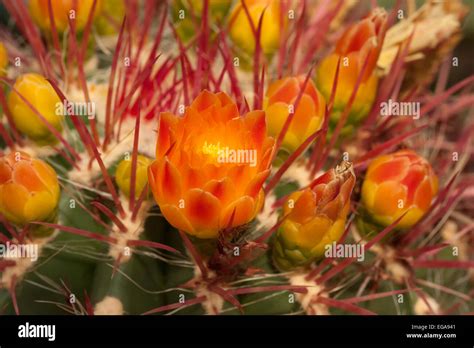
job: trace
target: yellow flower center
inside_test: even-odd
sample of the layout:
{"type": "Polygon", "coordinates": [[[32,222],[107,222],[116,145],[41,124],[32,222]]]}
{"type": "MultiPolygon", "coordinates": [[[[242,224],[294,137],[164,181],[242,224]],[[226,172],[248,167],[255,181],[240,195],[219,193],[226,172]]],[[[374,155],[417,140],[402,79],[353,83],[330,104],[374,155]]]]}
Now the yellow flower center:
{"type": "Polygon", "coordinates": [[[216,143],[218,144],[208,143],[206,140],[202,147],[201,152],[205,155],[212,158],[213,159],[217,160],[221,147],[220,146],[220,142],[216,143]]]}

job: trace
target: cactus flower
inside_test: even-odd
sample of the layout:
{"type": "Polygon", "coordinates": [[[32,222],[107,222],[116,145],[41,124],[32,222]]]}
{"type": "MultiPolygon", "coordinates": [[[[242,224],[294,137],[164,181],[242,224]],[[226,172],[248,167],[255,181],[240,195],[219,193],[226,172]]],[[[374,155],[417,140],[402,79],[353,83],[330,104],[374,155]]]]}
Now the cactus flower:
{"type": "MultiPolygon", "coordinates": [[[[75,19],[76,30],[81,31],[86,25],[90,13],[94,4],[94,0],[82,0],[78,1],[72,0],[51,0],[52,10],[55,25],[58,32],[62,33],[69,27],[69,17],[73,20],[75,19]]],[[[29,0],[29,9],[31,16],[35,22],[43,31],[50,32],[52,28],[51,23],[48,5],[49,0],[29,0]]],[[[101,12],[102,0],[97,0],[94,12],[94,18],[101,12]]]]}
{"type": "Polygon", "coordinates": [[[273,259],[278,268],[284,270],[305,266],[320,258],[324,255],[326,245],[330,245],[341,237],[345,227],[346,218],[350,208],[350,198],[355,182],[355,176],[350,162],[343,162],[342,164],[320,176],[306,189],[292,193],[285,202],[283,212],[284,220],[279,228],[275,237],[273,249],[273,259]]]}
{"type": "MultiPolygon", "coordinates": [[[[199,27],[202,17],[204,2],[203,0],[176,0],[171,2],[171,7],[170,7],[173,20],[176,25],[176,29],[181,39],[186,43],[196,35],[196,27],[199,27]]],[[[223,22],[225,17],[229,11],[232,1],[233,0],[209,0],[209,20],[211,28],[223,22]]]]}
{"type": "Polygon", "coordinates": [[[57,175],[53,168],[41,160],[30,157],[28,154],[21,152],[13,152],[0,158],[0,213],[9,221],[20,226],[35,221],[53,221],[55,218],[60,195],[60,190],[57,175]]]}
{"type": "Polygon", "coordinates": [[[276,81],[270,85],[266,95],[265,108],[267,119],[268,133],[277,139],[290,113],[294,113],[292,121],[282,142],[282,147],[289,152],[293,152],[313,133],[320,129],[324,120],[325,106],[325,100],[316,88],[312,81],[308,80],[305,88],[296,110],[294,108],[297,98],[304,84],[305,76],[298,76],[281,79],[276,81]]]}
{"type": "Polygon", "coordinates": [[[402,150],[391,154],[381,156],[373,160],[369,166],[362,187],[362,203],[369,216],[377,223],[383,226],[388,226],[401,216],[406,213],[397,226],[398,230],[412,227],[429,209],[433,198],[436,194],[438,189],[438,179],[431,166],[425,159],[410,150],[402,150]]]}
{"type": "MultiPolygon", "coordinates": [[[[282,26],[280,20],[281,2],[278,0],[244,0],[251,18],[255,30],[257,30],[260,17],[264,12],[260,40],[260,44],[265,55],[271,55],[277,50],[279,46],[282,28],[286,25],[286,16],[282,17],[284,21],[282,26]]],[[[229,30],[230,36],[235,45],[249,55],[254,53],[256,42],[252,27],[241,1],[238,1],[233,8],[229,20],[229,30]]]]}
{"type": "MultiPolygon", "coordinates": [[[[132,158],[128,159],[125,159],[120,162],[117,167],[115,177],[116,182],[120,190],[125,196],[129,197],[130,193],[131,180],[132,164],[132,158]]],[[[141,155],[137,155],[137,164],[135,184],[135,196],[136,198],[140,195],[148,181],[147,175],[148,167],[152,162],[151,158],[141,155]]]]}
{"type": "Polygon", "coordinates": [[[38,74],[32,73],[28,73],[18,77],[14,85],[16,91],[12,90],[9,95],[8,100],[8,106],[12,114],[13,120],[19,131],[36,142],[41,145],[50,144],[55,144],[57,140],[40,117],[32,109],[18,94],[19,93],[40,113],[49,124],[59,131],[62,131],[62,116],[58,111],[58,107],[61,103],[59,98],[54,89],[44,77],[38,74]]]}
{"type": "Polygon", "coordinates": [[[156,159],[149,168],[148,174],[151,189],[164,217],[175,227],[199,238],[214,238],[218,236],[219,231],[227,227],[236,227],[250,222],[261,209],[264,199],[262,185],[269,174],[269,167],[273,151],[274,140],[266,135],[265,113],[261,111],[250,112],[241,117],[235,103],[224,93],[213,94],[205,90],[186,108],[183,118],[166,112],[160,115],[156,152],[156,159]]]}
{"type": "Polygon", "coordinates": [[[8,54],[6,49],[2,42],[0,42],[0,76],[4,76],[6,75],[6,71],[8,64],[8,54]]]}
{"type": "Polygon", "coordinates": [[[375,8],[368,17],[349,27],[338,41],[332,54],[323,59],[316,72],[316,82],[318,88],[328,101],[332,91],[337,65],[340,58],[340,66],[333,110],[330,120],[330,126],[335,127],[351,96],[366,60],[368,60],[345,126],[343,130],[343,135],[349,132],[366,117],[372,106],[377,92],[378,80],[375,69],[377,60],[382,46],[381,33],[385,32],[386,22],[386,12],[379,8],[375,8]]]}

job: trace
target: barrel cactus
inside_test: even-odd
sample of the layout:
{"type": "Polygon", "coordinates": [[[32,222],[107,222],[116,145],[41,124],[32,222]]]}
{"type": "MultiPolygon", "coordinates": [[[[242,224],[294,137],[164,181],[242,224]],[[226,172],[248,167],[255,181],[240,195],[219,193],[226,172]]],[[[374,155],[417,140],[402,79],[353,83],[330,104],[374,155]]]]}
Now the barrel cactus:
{"type": "Polygon", "coordinates": [[[105,0],[72,1],[60,0],[4,1],[0,56],[0,309],[4,314],[69,314],[73,315],[128,314],[457,314],[473,312],[472,293],[474,260],[472,186],[473,76],[462,76],[471,62],[455,52],[469,8],[460,0],[446,2],[428,1],[415,10],[402,1],[384,8],[371,8],[377,2],[248,0],[190,1],[116,0],[118,8],[105,0]],[[447,79],[453,69],[457,80],[447,79]]]}

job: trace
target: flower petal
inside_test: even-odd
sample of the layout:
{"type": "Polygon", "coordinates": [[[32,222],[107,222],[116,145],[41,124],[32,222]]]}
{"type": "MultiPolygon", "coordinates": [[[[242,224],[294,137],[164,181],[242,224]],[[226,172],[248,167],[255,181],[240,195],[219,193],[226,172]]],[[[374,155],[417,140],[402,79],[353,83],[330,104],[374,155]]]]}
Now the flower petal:
{"type": "Polygon", "coordinates": [[[194,228],[196,234],[202,238],[203,236],[212,237],[216,237],[219,230],[219,220],[221,208],[221,204],[217,198],[208,192],[201,189],[191,189],[186,193],[185,200],[185,206],[184,210],[187,218],[194,228]]]}
{"type": "Polygon", "coordinates": [[[407,208],[405,206],[399,209],[398,205],[400,201],[405,205],[406,197],[406,193],[405,188],[395,181],[387,181],[380,184],[377,189],[375,200],[373,208],[374,213],[378,215],[385,215],[392,216],[398,212],[403,211],[407,208]]]}
{"type": "Polygon", "coordinates": [[[12,175],[12,171],[10,166],[4,161],[0,161],[0,185],[5,183],[10,180],[11,180],[12,175]]]}
{"type": "Polygon", "coordinates": [[[226,207],[224,211],[222,216],[221,227],[226,228],[229,224],[233,213],[234,215],[232,221],[231,227],[242,225],[251,221],[254,217],[255,208],[254,203],[254,199],[248,196],[243,196],[226,207]]]}
{"type": "Polygon", "coordinates": [[[178,122],[177,117],[170,113],[161,113],[159,119],[159,123],[157,132],[158,134],[157,138],[156,153],[156,157],[159,158],[163,157],[168,151],[173,144],[175,140],[175,130],[177,126],[178,122]]]}
{"type": "Polygon", "coordinates": [[[302,193],[293,204],[294,204],[294,208],[292,209],[291,214],[288,218],[299,223],[304,224],[310,219],[314,217],[316,213],[316,195],[311,189],[307,188],[302,193]]]}
{"type": "Polygon", "coordinates": [[[8,220],[12,222],[21,224],[26,222],[24,219],[24,208],[30,196],[28,192],[24,187],[14,183],[8,183],[0,187],[0,211],[8,220]]]}
{"type": "Polygon", "coordinates": [[[150,181],[153,192],[158,203],[172,203],[176,204],[182,198],[182,186],[180,173],[172,163],[166,157],[158,161],[154,161],[149,170],[150,181]]]}
{"type": "Polygon", "coordinates": [[[203,90],[196,98],[191,105],[192,108],[196,109],[197,112],[201,112],[205,110],[214,105],[221,107],[221,103],[220,98],[216,96],[217,95],[212,93],[207,90],[203,90]]]}
{"type": "Polygon", "coordinates": [[[270,173],[270,169],[265,170],[259,173],[251,180],[246,189],[245,194],[255,199],[262,188],[262,187],[265,181],[268,177],[270,173]]]}
{"type": "Polygon", "coordinates": [[[173,227],[191,234],[195,234],[194,228],[190,223],[184,214],[183,210],[173,205],[165,204],[160,207],[161,212],[166,219],[173,227]]]}
{"type": "Polygon", "coordinates": [[[390,160],[380,164],[374,167],[371,165],[368,170],[367,174],[367,178],[372,181],[379,183],[390,180],[399,180],[403,178],[407,175],[410,163],[406,157],[400,157],[398,158],[390,158],[390,160]]]}
{"type": "Polygon", "coordinates": [[[13,181],[19,185],[23,186],[30,192],[45,190],[47,189],[36,173],[30,162],[21,161],[16,164],[14,168],[13,177],[13,181]]]}
{"type": "Polygon", "coordinates": [[[235,199],[236,195],[235,188],[231,180],[227,177],[220,180],[214,179],[208,182],[204,187],[204,191],[208,192],[217,198],[218,198],[222,205],[226,205],[235,199]]]}
{"type": "Polygon", "coordinates": [[[273,104],[277,102],[282,102],[289,105],[292,101],[298,94],[300,90],[300,85],[297,80],[298,79],[292,78],[288,78],[277,81],[274,87],[269,88],[267,94],[269,97],[269,105],[273,104]]]}
{"type": "Polygon", "coordinates": [[[253,111],[248,113],[244,117],[244,121],[247,127],[250,131],[250,139],[255,148],[255,150],[261,147],[266,136],[266,126],[265,111],[253,111]]]}
{"type": "Polygon", "coordinates": [[[414,204],[416,204],[423,212],[427,211],[431,204],[432,199],[433,195],[432,189],[428,178],[425,178],[417,188],[415,193],[414,194],[414,204]]]}

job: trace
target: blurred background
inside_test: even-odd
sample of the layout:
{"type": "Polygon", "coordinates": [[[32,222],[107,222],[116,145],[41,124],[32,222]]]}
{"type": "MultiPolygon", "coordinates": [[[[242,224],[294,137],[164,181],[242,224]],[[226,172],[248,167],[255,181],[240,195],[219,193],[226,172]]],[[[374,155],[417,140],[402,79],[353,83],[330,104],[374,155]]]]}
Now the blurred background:
{"type": "MultiPolygon", "coordinates": [[[[454,51],[454,56],[458,57],[460,62],[472,62],[474,58],[474,13],[472,10],[474,7],[474,0],[463,0],[463,2],[470,10],[463,24],[463,35],[459,43],[454,51]]],[[[366,11],[365,7],[370,7],[375,3],[389,10],[396,6],[397,0],[376,0],[372,1],[366,0],[354,0],[358,2],[356,9],[352,12],[350,16],[359,17],[366,11]]],[[[474,64],[460,64],[459,69],[452,69],[449,78],[449,86],[461,80],[465,77],[474,74],[474,64]]],[[[12,28],[12,24],[8,14],[3,5],[3,0],[0,0],[0,23],[4,26],[12,28]]],[[[407,1],[416,3],[416,7],[418,8],[428,1],[426,0],[401,0],[400,2],[402,7],[407,7],[407,1]]],[[[158,3],[166,0],[154,0],[158,3]]],[[[119,2],[128,0],[112,0],[119,2]]],[[[441,1],[451,1],[449,0],[438,0],[441,1]]],[[[309,1],[318,1],[316,0],[306,0],[309,1]]],[[[353,0],[343,0],[346,1],[355,1],[353,0]]],[[[177,0],[168,0],[170,2],[177,0]]],[[[18,0],[21,1],[29,1],[27,0],[18,0]]],[[[236,2],[240,0],[232,0],[236,2]]]]}

